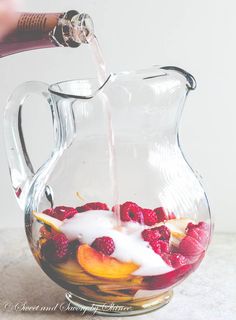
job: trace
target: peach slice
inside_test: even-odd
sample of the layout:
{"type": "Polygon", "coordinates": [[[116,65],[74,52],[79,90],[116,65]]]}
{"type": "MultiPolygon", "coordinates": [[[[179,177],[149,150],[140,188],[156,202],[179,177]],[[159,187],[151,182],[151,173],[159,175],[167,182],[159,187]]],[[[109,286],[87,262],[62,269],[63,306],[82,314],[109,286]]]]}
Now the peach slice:
{"type": "Polygon", "coordinates": [[[86,272],[95,276],[110,279],[124,279],[130,277],[131,273],[137,270],[139,266],[131,262],[121,262],[116,259],[102,254],[98,252],[92,248],[88,245],[84,244],[84,245],[79,246],[77,253],[77,258],[78,262],[86,272]]]}
{"type": "Polygon", "coordinates": [[[60,228],[63,223],[63,221],[61,221],[46,214],[42,213],[38,213],[34,211],[33,210],[33,214],[35,218],[41,222],[42,222],[53,228],[55,231],[60,232],[60,228]]]}

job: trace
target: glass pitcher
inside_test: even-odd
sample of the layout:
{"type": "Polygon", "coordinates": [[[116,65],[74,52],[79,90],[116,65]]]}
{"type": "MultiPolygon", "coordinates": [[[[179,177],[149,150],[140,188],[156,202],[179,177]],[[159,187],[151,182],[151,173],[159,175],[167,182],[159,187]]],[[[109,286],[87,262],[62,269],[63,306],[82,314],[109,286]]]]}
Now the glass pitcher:
{"type": "Polygon", "coordinates": [[[208,201],[201,184],[186,161],[180,148],[178,132],[180,119],[187,94],[196,87],[194,78],[184,70],[174,67],[156,67],[145,70],[112,74],[101,87],[96,79],[68,81],[50,85],[38,82],[29,82],[20,86],[9,99],[5,114],[5,137],[11,178],[17,199],[25,214],[26,231],[32,253],[45,273],[58,284],[67,290],[66,297],[70,303],[79,308],[105,315],[136,315],[156,309],[168,303],[172,295],[172,289],[197,268],[204,256],[209,243],[212,229],[208,201]],[[48,102],[52,114],[55,142],[55,146],[50,158],[35,172],[28,156],[21,125],[21,111],[25,100],[32,94],[43,95],[48,102]]]}

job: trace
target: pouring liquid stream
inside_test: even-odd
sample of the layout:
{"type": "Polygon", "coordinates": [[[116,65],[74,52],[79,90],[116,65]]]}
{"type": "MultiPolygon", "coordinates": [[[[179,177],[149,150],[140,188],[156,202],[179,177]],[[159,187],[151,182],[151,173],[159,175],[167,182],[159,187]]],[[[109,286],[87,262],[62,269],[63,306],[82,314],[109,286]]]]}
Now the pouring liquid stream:
{"type": "MultiPolygon", "coordinates": [[[[108,97],[105,95],[103,95],[105,108],[108,124],[108,137],[109,159],[109,166],[111,179],[112,195],[112,201],[115,206],[115,212],[117,224],[117,227],[120,227],[121,223],[120,216],[120,208],[118,204],[119,195],[117,181],[116,163],[115,150],[114,131],[113,126],[111,106],[108,97]]],[[[100,87],[107,81],[109,76],[100,46],[98,41],[95,35],[92,35],[89,40],[89,48],[97,70],[97,75],[100,87]]]]}

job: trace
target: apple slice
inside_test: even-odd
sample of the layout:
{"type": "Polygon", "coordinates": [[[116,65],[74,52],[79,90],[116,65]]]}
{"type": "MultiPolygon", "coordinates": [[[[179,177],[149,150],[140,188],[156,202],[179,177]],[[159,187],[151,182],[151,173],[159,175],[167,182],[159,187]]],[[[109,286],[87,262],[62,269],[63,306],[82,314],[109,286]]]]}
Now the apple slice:
{"type": "Polygon", "coordinates": [[[78,262],[86,272],[95,276],[104,278],[109,279],[125,279],[129,277],[131,273],[137,270],[139,266],[131,262],[126,262],[128,263],[121,262],[114,258],[110,257],[98,252],[92,248],[88,245],[84,244],[84,245],[79,246],[77,253],[77,258],[78,262]]]}
{"type": "Polygon", "coordinates": [[[61,221],[46,214],[42,213],[38,213],[34,211],[33,210],[33,214],[35,218],[41,222],[46,224],[54,229],[55,231],[60,232],[60,228],[63,223],[63,221],[61,221]]]}

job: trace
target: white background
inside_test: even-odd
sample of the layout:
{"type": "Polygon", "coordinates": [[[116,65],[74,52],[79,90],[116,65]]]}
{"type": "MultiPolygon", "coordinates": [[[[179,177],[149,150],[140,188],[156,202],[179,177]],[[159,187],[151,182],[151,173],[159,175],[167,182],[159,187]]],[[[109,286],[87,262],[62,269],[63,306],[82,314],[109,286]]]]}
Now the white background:
{"type": "MultiPolygon", "coordinates": [[[[181,123],[181,139],[183,149],[191,165],[199,171],[204,178],[203,182],[208,195],[215,220],[216,231],[236,232],[236,125],[235,77],[236,63],[236,21],[235,17],[236,7],[234,0],[198,0],[164,0],[50,0],[21,0],[20,9],[27,11],[48,11],[61,12],[71,9],[89,13],[94,20],[96,33],[100,41],[109,70],[116,71],[144,68],[154,64],[180,66],[194,75],[198,83],[198,89],[189,95],[181,123]]],[[[30,80],[41,80],[51,83],[55,81],[90,76],[96,74],[87,46],[76,49],[55,49],[35,51],[0,59],[0,105],[2,114],[7,97],[19,83],[30,80]]],[[[51,150],[50,135],[50,121],[44,119],[49,115],[45,105],[39,108],[33,104],[27,108],[28,114],[25,119],[26,134],[30,134],[29,148],[35,164],[41,164],[51,150]]],[[[11,189],[3,143],[2,125],[1,123],[0,142],[0,171],[1,227],[14,226],[23,226],[23,217],[16,203],[11,189]]]]}

